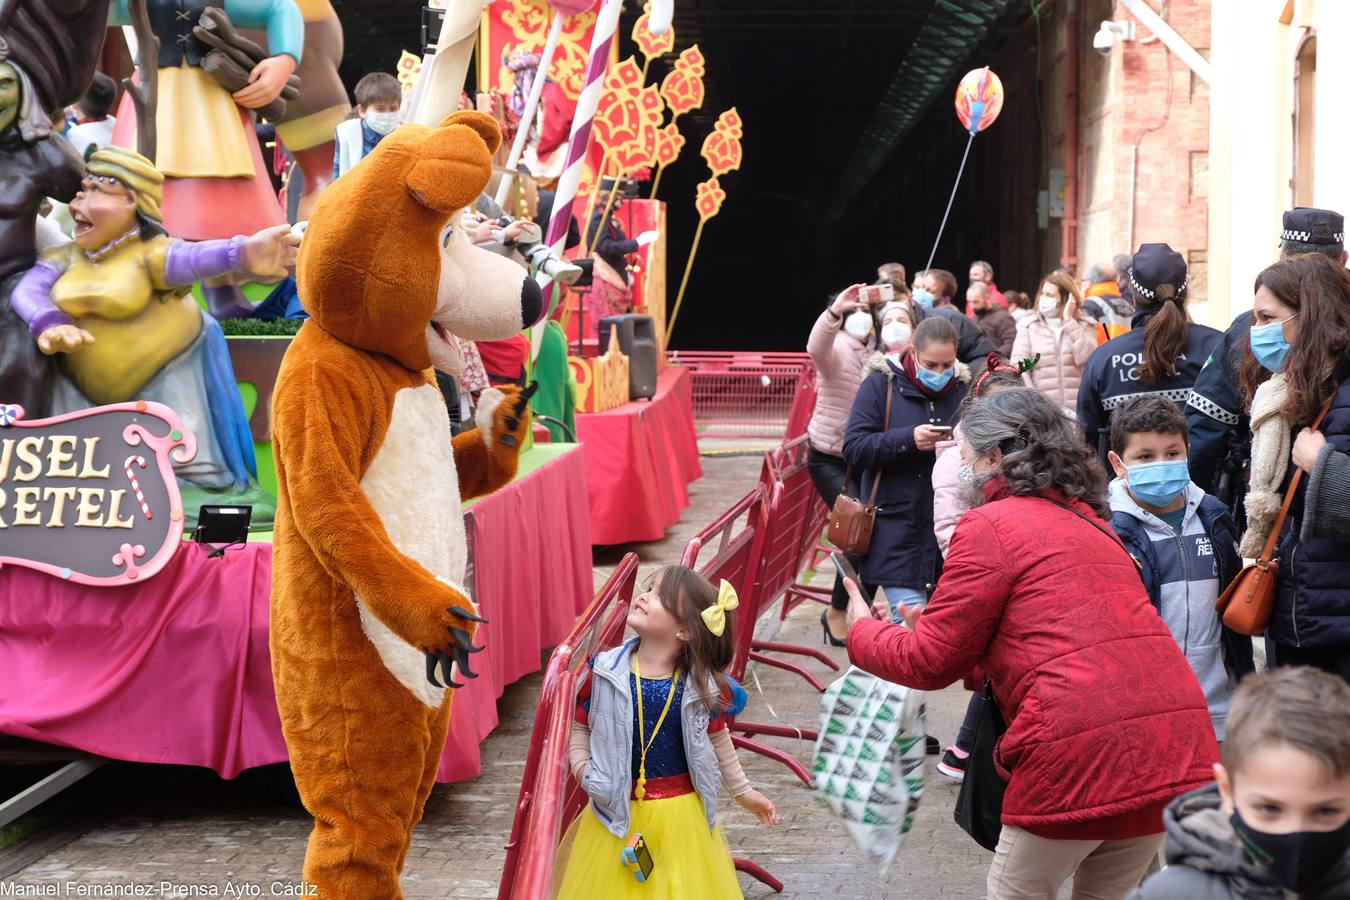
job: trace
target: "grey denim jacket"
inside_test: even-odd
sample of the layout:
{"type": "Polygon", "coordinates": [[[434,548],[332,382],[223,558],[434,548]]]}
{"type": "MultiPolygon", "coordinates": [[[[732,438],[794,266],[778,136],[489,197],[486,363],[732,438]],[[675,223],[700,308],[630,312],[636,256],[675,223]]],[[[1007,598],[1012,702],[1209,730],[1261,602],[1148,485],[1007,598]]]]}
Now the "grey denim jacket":
{"type": "MultiPolygon", "coordinates": [[[[590,741],[590,758],[583,773],[581,785],[591,799],[594,813],[609,832],[620,838],[628,837],[632,783],[631,764],[634,733],[630,679],[631,655],[639,639],[632,638],[619,647],[597,655],[593,664],[589,713],[590,741]]],[[[711,713],[701,700],[699,691],[685,689],[680,710],[684,747],[691,781],[702,802],[709,828],[714,828],[718,796],[722,783],[720,769],[708,735],[711,713]]]]}

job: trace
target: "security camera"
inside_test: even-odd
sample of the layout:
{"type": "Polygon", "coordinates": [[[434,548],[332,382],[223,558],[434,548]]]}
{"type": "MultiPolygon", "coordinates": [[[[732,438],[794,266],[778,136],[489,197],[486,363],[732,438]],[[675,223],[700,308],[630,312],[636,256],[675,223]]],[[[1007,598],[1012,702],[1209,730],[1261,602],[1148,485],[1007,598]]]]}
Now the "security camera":
{"type": "Polygon", "coordinates": [[[1109,25],[1112,23],[1104,21],[1093,37],[1093,47],[1095,51],[1104,56],[1109,54],[1116,41],[1116,35],[1109,25]]]}
{"type": "Polygon", "coordinates": [[[1106,20],[1101,23],[1100,27],[1093,37],[1093,48],[1100,54],[1104,56],[1109,54],[1117,41],[1135,41],[1135,23],[1131,20],[1120,21],[1106,20]]]}

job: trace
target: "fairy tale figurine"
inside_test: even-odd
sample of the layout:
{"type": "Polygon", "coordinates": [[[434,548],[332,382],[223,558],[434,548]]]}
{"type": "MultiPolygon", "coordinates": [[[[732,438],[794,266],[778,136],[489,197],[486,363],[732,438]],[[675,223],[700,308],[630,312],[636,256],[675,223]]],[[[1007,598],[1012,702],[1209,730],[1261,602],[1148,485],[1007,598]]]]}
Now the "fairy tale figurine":
{"type": "MultiPolygon", "coordinates": [[[[159,39],[155,166],[164,176],[163,224],[168,233],[190,240],[220,239],[239,234],[250,234],[286,221],[273,190],[254,132],[253,112],[277,99],[300,62],[304,37],[304,21],[296,0],[146,0],[151,28],[159,39]],[[231,94],[201,67],[210,48],[193,34],[207,7],[222,8],[235,27],[265,30],[269,55],[251,69],[247,86],[231,94]]],[[[228,279],[217,279],[202,286],[207,302],[216,318],[251,314],[251,308],[228,279]]],[[[123,147],[136,148],[135,110],[128,95],[123,98],[112,143],[123,147]]],[[[115,0],[109,14],[109,25],[131,25],[128,0],[115,0]]]]}
{"type": "Polygon", "coordinates": [[[76,225],[74,242],[46,250],[16,285],[9,300],[14,313],[26,324],[41,353],[59,358],[64,378],[58,380],[51,397],[52,414],[136,399],[156,400],[174,408],[198,440],[198,456],[178,468],[179,479],[208,491],[256,494],[256,464],[242,404],[221,329],[187,291],[195,281],[232,274],[265,278],[282,276],[294,262],[299,240],[285,224],[224,240],[189,242],[166,236],[160,214],[163,177],[141,154],[113,145],[91,154],[82,187],[69,205],[76,225]]]}

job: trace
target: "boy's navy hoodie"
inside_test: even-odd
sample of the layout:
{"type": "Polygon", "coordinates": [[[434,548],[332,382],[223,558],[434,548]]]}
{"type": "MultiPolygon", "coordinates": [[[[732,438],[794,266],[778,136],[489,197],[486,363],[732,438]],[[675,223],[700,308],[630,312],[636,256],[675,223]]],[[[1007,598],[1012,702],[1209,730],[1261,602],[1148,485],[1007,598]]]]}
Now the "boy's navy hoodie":
{"type": "Polygon", "coordinates": [[[1224,740],[1227,712],[1239,679],[1254,669],[1251,639],[1224,628],[1214,606],[1220,593],[1241,569],[1236,530],[1230,515],[1220,502],[1191,482],[1185,490],[1186,505],[1180,533],[1141,506],[1127,490],[1125,479],[1117,478],[1110,484],[1111,525],[1139,564],[1144,585],[1152,602],[1184,653],[1204,692],[1218,741],[1224,740]]]}
{"type": "Polygon", "coordinates": [[[1223,811],[1217,786],[1211,785],[1180,796],[1164,813],[1166,869],[1145,881],[1127,900],[1292,900],[1344,900],[1350,896],[1350,853],[1318,884],[1300,894],[1288,892],[1272,881],[1264,871],[1249,860],[1232,826],[1229,815],[1223,811]]]}

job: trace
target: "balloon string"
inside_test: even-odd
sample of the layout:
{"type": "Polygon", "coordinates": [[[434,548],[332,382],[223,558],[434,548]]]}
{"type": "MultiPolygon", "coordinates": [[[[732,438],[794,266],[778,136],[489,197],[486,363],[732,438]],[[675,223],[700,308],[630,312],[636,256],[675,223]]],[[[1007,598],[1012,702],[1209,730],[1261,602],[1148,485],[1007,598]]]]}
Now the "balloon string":
{"type": "Polygon", "coordinates": [[[960,165],[942,220],[941,224],[926,266],[925,271],[930,269],[947,222],[954,200],[955,195],[959,187],[975,133],[971,131],[960,165]]]}

